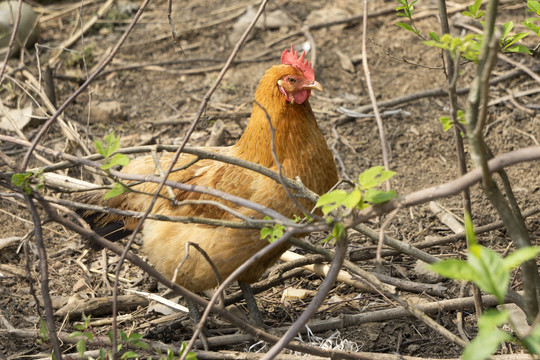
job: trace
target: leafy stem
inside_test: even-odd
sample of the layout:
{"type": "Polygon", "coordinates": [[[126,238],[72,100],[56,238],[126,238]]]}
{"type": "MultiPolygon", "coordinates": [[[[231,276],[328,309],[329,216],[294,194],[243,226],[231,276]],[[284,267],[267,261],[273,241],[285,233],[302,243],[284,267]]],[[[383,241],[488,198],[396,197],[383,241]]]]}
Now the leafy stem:
{"type": "MultiPolygon", "coordinates": [[[[104,162],[100,168],[108,173],[110,169],[116,166],[124,166],[128,165],[130,160],[129,157],[124,154],[116,152],[120,149],[120,137],[116,137],[113,131],[104,138],[105,143],[96,139],[94,142],[95,148],[98,153],[104,157],[104,162]]],[[[118,182],[113,184],[112,189],[105,194],[104,199],[111,198],[131,190],[129,188],[118,182]]]]}

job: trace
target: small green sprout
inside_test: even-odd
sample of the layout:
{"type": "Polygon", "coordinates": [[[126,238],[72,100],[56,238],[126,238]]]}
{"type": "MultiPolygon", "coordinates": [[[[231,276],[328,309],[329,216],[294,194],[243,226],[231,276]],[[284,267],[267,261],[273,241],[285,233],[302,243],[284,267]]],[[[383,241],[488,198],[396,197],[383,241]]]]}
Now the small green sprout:
{"type": "MultiPolygon", "coordinates": [[[[465,218],[466,233],[469,244],[469,253],[466,261],[455,259],[444,260],[430,265],[431,270],[451,279],[471,281],[477,285],[482,291],[494,295],[500,304],[503,304],[510,281],[510,271],[524,262],[535,258],[540,252],[540,247],[529,247],[520,249],[503,258],[495,252],[477,243],[470,215],[466,213],[465,218]]],[[[494,309],[486,311],[478,320],[479,331],[477,337],[465,348],[462,359],[467,360],[479,360],[488,359],[497,349],[500,343],[516,339],[510,335],[498,328],[509,321],[509,314],[506,310],[501,311],[494,309]]],[[[540,331],[538,326],[520,341],[532,354],[540,354],[540,331]]]]}
{"type": "MultiPolygon", "coordinates": [[[[445,132],[449,130],[453,127],[453,123],[450,117],[444,116],[439,118],[439,120],[443,127],[443,131],[445,132]]],[[[458,110],[457,113],[457,119],[459,123],[464,124],[465,124],[465,114],[462,110],[458,110]]]]}
{"type": "Polygon", "coordinates": [[[21,187],[23,191],[27,194],[29,194],[33,191],[39,191],[44,185],[44,177],[42,171],[29,171],[31,172],[20,173],[16,173],[12,175],[11,179],[11,183],[16,186],[21,187]]]}
{"type": "Polygon", "coordinates": [[[367,207],[371,204],[379,204],[390,200],[397,196],[394,190],[387,191],[375,189],[395,175],[394,171],[386,170],[381,166],[377,166],[369,169],[360,174],[354,189],[350,192],[340,189],[332,191],[321,196],[317,202],[316,206],[321,208],[324,215],[328,215],[332,211],[343,205],[347,209],[362,209],[367,207]]]}
{"type": "MultiPolygon", "coordinates": [[[[104,157],[104,162],[100,167],[107,172],[114,166],[124,166],[128,165],[130,160],[129,157],[124,154],[116,152],[120,149],[120,137],[116,137],[113,131],[105,137],[105,145],[102,141],[95,139],[94,144],[97,152],[104,157]]],[[[120,183],[116,182],[110,191],[105,194],[104,199],[111,198],[130,191],[129,188],[120,183]]]]}
{"type": "Polygon", "coordinates": [[[338,189],[322,195],[317,202],[316,206],[321,208],[322,213],[327,216],[326,219],[329,224],[333,224],[333,229],[331,235],[323,241],[326,242],[332,239],[339,239],[345,234],[346,228],[342,222],[333,220],[328,214],[342,206],[349,210],[357,209],[359,210],[375,204],[380,204],[390,200],[397,196],[394,190],[387,191],[381,190],[376,188],[395,175],[394,171],[386,170],[381,166],[377,166],[369,169],[360,174],[357,182],[353,190],[349,192],[345,190],[338,189]]]}

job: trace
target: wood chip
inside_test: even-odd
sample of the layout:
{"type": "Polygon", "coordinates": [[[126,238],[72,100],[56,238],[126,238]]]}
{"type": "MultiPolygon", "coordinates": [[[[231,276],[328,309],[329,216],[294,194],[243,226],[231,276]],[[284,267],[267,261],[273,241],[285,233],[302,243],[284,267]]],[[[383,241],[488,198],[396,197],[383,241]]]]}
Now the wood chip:
{"type": "Polygon", "coordinates": [[[293,288],[287,288],[282,292],[281,302],[286,302],[298,300],[302,300],[309,296],[313,296],[315,292],[310,290],[293,288]]]}

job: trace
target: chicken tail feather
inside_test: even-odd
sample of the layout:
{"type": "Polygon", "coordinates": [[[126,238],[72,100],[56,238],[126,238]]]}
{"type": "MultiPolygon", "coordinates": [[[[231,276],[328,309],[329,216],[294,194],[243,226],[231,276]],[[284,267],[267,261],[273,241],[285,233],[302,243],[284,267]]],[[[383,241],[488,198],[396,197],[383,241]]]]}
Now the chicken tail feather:
{"type": "MultiPolygon", "coordinates": [[[[129,235],[133,232],[132,229],[127,228],[125,218],[120,216],[86,209],[79,209],[75,212],[85,220],[96,233],[110,241],[115,242],[129,235]]],[[[78,196],[75,200],[78,202],[94,205],[109,207],[117,207],[115,203],[113,203],[112,199],[104,200],[104,192],[100,191],[92,191],[78,196]]],[[[92,242],[91,246],[97,249],[102,248],[98,245],[92,242]]]]}

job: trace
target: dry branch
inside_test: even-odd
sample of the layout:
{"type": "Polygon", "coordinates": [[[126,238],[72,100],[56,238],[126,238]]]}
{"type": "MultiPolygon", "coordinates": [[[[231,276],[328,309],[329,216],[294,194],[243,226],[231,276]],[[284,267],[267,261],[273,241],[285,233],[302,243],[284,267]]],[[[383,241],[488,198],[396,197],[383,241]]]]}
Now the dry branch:
{"type": "MultiPolygon", "coordinates": [[[[111,313],[113,301],[113,296],[87,299],[81,298],[75,295],[68,300],[67,304],[55,312],[54,316],[64,317],[68,315],[72,318],[79,319],[84,313],[86,316],[91,315],[94,317],[100,316],[111,313]]],[[[149,300],[144,297],[131,294],[133,295],[126,295],[118,296],[117,301],[118,311],[130,311],[135,309],[140,306],[148,306],[149,300]]]]}

